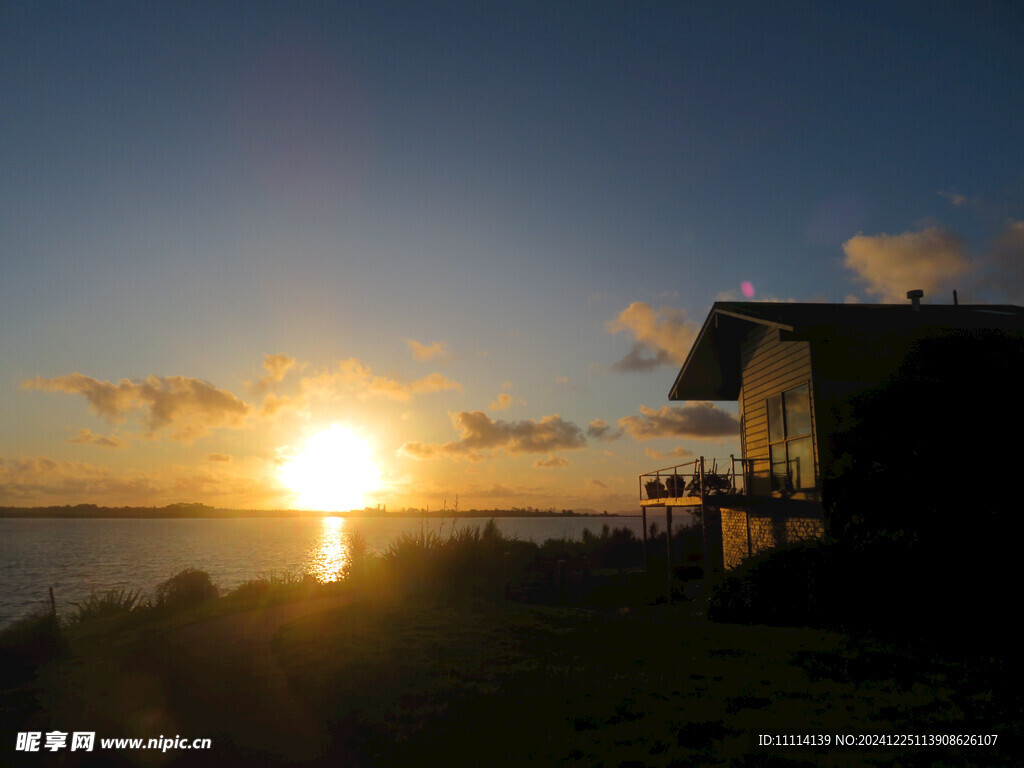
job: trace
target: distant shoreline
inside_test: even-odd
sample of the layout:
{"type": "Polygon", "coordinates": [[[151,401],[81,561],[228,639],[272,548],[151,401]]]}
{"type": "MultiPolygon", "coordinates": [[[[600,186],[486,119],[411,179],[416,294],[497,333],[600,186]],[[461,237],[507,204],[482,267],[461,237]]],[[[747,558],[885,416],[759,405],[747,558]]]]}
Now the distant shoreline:
{"type": "Polygon", "coordinates": [[[374,509],[354,510],[342,512],[299,510],[246,510],[215,508],[201,504],[184,503],[158,507],[104,507],[88,504],[41,507],[0,507],[0,518],[128,519],[275,518],[322,517],[385,518],[392,519],[421,517],[433,519],[468,518],[538,517],[550,518],[583,517],[607,518],[637,516],[621,513],[600,513],[593,511],[549,511],[516,509],[508,510],[405,510],[390,512],[374,509]]]}

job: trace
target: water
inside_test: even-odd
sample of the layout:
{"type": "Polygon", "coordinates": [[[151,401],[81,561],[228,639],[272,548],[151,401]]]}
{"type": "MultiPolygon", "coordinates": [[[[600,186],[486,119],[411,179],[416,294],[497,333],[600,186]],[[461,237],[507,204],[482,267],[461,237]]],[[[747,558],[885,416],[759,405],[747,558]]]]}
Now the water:
{"type": "MultiPolygon", "coordinates": [[[[325,582],[336,579],[347,558],[349,536],[356,531],[362,532],[371,551],[381,551],[404,532],[418,534],[422,527],[446,536],[455,529],[485,525],[486,519],[359,518],[183,519],[20,519],[0,519],[0,627],[49,601],[47,588],[53,586],[59,613],[72,610],[68,603],[114,588],[140,590],[152,596],[157,585],[188,566],[206,571],[224,592],[254,577],[276,574],[310,572],[325,582]]],[[[574,517],[531,517],[527,518],[495,518],[495,524],[504,535],[539,542],[552,538],[580,539],[585,527],[598,534],[604,524],[641,534],[641,517],[580,518],[574,517]]],[[[664,518],[649,514],[649,520],[664,530],[664,518]]]]}

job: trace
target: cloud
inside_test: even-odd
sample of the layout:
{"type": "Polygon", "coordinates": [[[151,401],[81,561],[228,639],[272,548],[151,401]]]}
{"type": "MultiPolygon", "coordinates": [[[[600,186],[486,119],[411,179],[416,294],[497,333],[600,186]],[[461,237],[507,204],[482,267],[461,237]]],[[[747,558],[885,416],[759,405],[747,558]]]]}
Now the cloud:
{"type": "Polygon", "coordinates": [[[493,420],[482,411],[462,411],[451,415],[453,426],[461,432],[459,440],[441,444],[406,443],[400,450],[406,455],[421,459],[439,456],[460,457],[476,460],[484,458],[479,452],[500,449],[510,455],[529,453],[544,453],[581,448],[585,445],[585,439],[580,428],[571,422],[564,421],[558,414],[546,416],[537,421],[531,419],[512,422],[493,420]]]}
{"type": "Polygon", "coordinates": [[[302,396],[318,396],[330,398],[346,393],[353,393],[360,398],[382,396],[402,402],[408,402],[414,394],[430,393],[448,390],[462,391],[462,385],[437,372],[409,383],[404,383],[388,377],[373,374],[372,369],[355,358],[350,358],[339,362],[334,370],[325,371],[315,376],[302,379],[300,383],[300,392],[302,396]]]}
{"type": "Polygon", "coordinates": [[[245,466],[222,463],[209,468],[169,467],[156,472],[115,472],[107,468],[83,462],[59,460],[44,456],[9,458],[0,456],[0,504],[19,506],[58,505],[84,503],[157,506],[184,500],[216,500],[228,506],[248,508],[263,506],[280,507],[284,499],[282,492],[267,475],[266,467],[261,462],[247,462],[245,466]]]}
{"type": "Polygon", "coordinates": [[[621,430],[612,431],[610,426],[604,419],[594,419],[589,424],[587,428],[587,433],[589,437],[600,440],[607,441],[612,441],[620,438],[623,435],[621,430]]]}
{"type": "Polygon", "coordinates": [[[562,468],[568,466],[569,462],[564,458],[557,456],[551,456],[546,459],[537,459],[533,464],[533,468],[562,468]]]}
{"type": "Polygon", "coordinates": [[[141,473],[122,476],[113,474],[110,470],[83,462],[59,461],[43,456],[13,458],[0,457],[0,503],[33,505],[76,502],[81,503],[97,497],[134,498],[147,498],[159,490],[159,485],[151,476],[141,473]]]}
{"type": "Polygon", "coordinates": [[[257,383],[246,382],[246,390],[255,395],[262,394],[281,382],[289,371],[295,367],[297,362],[295,358],[282,354],[264,354],[263,368],[268,373],[257,383]]]}
{"type": "Polygon", "coordinates": [[[686,320],[685,311],[669,307],[661,307],[655,310],[645,302],[634,302],[614,320],[606,323],[605,328],[610,333],[630,332],[636,341],[629,353],[621,360],[613,364],[613,370],[624,371],[648,371],[660,366],[680,364],[684,361],[698,330],[696,325],[686,320]]]}
{"type": "Polygon", "coordinates": [[[959,207],[963,206],[969,202],[968,197],[950,190],[945,190],[938,193],[941,197],[945,198],[952,206],[959,207]]]}
{"type": "Polygon", "coordinates": [[[411,352],[415,360],[420,362],[435,359],[441,361],[445,361],[451,358],[447,342],[435,342],[429,345],[425,345],[410,338],[406,338],[405,341],[411,352]]]}
{"type": "Polygon", "coordinates": [[[637,440],[645,440],[662,437],[714,438],[738,436],[740,427],[739,420],[735,415],[722,409],[708,401],[695,401],[684,406],[664,406],[657,410],[644,406],[640,406],[642,416],[632,415],[619,419],[618,426],[637,440]]]}
{"type": "Polygon", "coordinates": [[[681,447],[676,447],[667,452],[659,451],[649,447],[645,449],[645,455],[653,459],[658,460],[666,458],[689,458],[696,455],[691,451],[681,447]]]}
{"type": "Polygon", "coordinates": [[[106,437],[92,433],[91,430],[82,428],[75,436],[66,441],[71,444],[88,444],[111,448],[122,448],[126,443],[120,438],[116,436],[106,437]]]}
{"type": "Polygon", "coordinates": [[[507,393],[502,392],[498,395],[495,401],[491,402],[488,407],[491,410],[505,410],[511,407],[515,402],[515,398],[507,393]]]}
{"type": "Polygon", "coordinates": [[[597,479],[589,479],[588,484],[594,487],[601,489],[606,489],[609,487],[605,483],[597,479]]]}
{"type": "Polygon", "coordinates": [[[230,463],[232,460],[232,456],[227,454],[219,453],[210,453],[205,455],[204,461],[219,463],[230,463]]]}
{"type": "Polygon", "coordinates": [[[241,427],[249,410],[247,405],[233,394],[198,379],[180,376],[163,377],[151,376],[143,380],[120,380],[116,385],[75,372],[69,375],[48,379],[37,377],[22,382],[24,389],[83,395],[94,411],[111,423],[123,423],[129,415],[136,414],[145,427],[152,431],[169,430],[168,436],[172,439],[188,442],[207,433],[213,427],[241,427]]]}
{"type": "Polygon", "coordinates": [[[1009,220],[1000,234],[992,244],[985,267],[983,279],[983,285],[1004,300],[1016,303],[1024,298],[1024,221],[1009,220]]]}
{"type": "Polygon", "coordinates": [[[872,295],[879,296],[883,302],[905,302],[907,290],[922,289],[926,295],[947,294],[965,276],[971,271],[971,266],[964,254],[961,238],[951,231],[938,227],[930,227],[917,232],[908,232],[895,235],[881,234],[872,236],[858,235],[842,244],[845,255],[844,265],[853,272],[856,279],[866,284],[866,291],[872,295]]]}

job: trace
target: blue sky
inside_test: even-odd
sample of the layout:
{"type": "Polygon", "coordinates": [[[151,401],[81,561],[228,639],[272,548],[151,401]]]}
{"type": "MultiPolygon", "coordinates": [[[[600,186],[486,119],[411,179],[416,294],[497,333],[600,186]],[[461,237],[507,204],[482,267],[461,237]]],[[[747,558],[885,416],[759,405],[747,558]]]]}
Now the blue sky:
{"type": "Polygon", "coordinates": [[[227,506],[289,506],[297,500],[279,470],[316,433],[338,423],[366,440],[382,474],[365,503],[436,508],[459,493],[462,507],[633,508],[637,474],[686,454],[727,455],[739,447],[717,410],[735,414],[735,404],[669,406],[666,394],[693,333],[716,298],[741,298],[745,280],[758,300],[899,301],[908,288],[923,288],[931,300],[1024,303],[1024,13],[1016,3],[519,3],[496,7],[470,3],[220,3],[88,4],[12,2],[0,16],[0,504],[205,502],[227,506]],[[661,363],[624,371],[638,357],[661,363]]]}

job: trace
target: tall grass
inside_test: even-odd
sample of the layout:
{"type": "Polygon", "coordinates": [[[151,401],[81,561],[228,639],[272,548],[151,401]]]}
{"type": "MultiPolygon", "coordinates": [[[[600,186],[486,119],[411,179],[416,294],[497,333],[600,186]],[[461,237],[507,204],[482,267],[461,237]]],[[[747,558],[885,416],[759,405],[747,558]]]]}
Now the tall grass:
{"type": "Polygon", "coordinates": [[[74,624],[124,615],[150,606],[150,602],[143,599],[143,593],[139,590],[134,591],[115,588],[103,593],[98,594],[94,591],[83,601],[69,603],[76,609],[64,619],[69,623],[74,624]]]}

